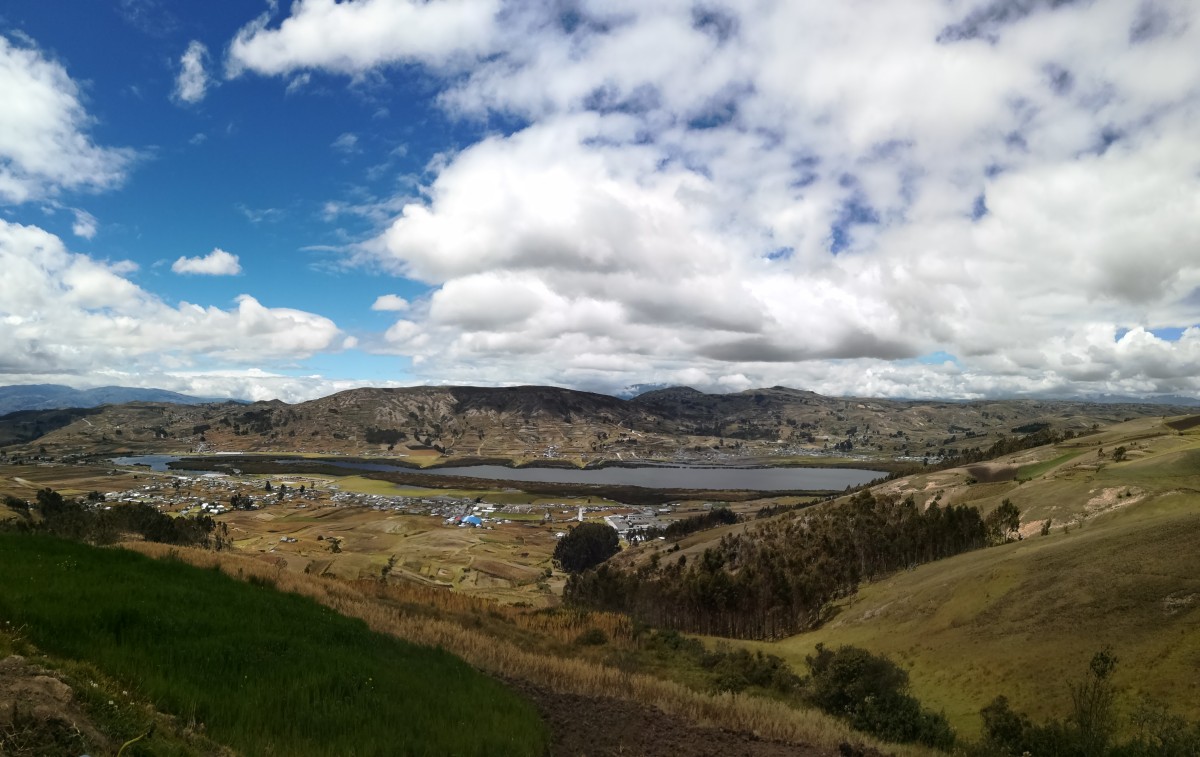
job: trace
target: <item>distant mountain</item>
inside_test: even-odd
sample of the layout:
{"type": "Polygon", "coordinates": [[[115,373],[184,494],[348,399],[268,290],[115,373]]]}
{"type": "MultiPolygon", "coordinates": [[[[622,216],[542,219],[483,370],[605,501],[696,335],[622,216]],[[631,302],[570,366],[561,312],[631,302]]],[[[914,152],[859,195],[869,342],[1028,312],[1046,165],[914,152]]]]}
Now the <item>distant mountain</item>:
{"type": "Polygon", "coordinates": [[[25,410],[43,410],[73,408],[87,408],[110,404],[122,404],[130,402],[149,402],[194,405],[229,401],[225,399],[201,398],[160,389],[148,389],[113,386],[100,387],[86,390],[79,390],[64,385],[48,384],[18,385],[0,387],[0,415],[25,410]]]}
{"type": "Polygon", "coordinates": [[[854,454],[880,459],[952,456],[968,449],[984,449],[1003,436],[1045,428],[1082,433],[1131,418],[1192,414],[1195,409],[1162,405],[1043,400],[931,401],[827,397],[808,391],[779,387],[711,395],[685,386],[650,390],[631,399],[545,386],[500,387],[420,386],[403,388],[360,388],[297,404],[275,401],[246,404],[188,405],[144,402],[106,405],[97,412],[31,411],[0,419],[0,443],[37,440],[48,449],[71,452],[200,448],[227,451],[406,456],[421,463],[444,458],[526,460],[566,457],[574,462],[661,460],[724,461],[762,455],[854,454]]]}
{"type": "Polygon", "coordinates": [[[1191,397],[1180,395],[1155,395],[1141,396],[1105,394],[1082,396],[1081,401],[1111,404],[1134,404],[1165,405],[1179,407],[1193,407],[1200,406],[1200,398],[1191,397]]]}
{"type": "Polygon", "coordinates": [[[632,399],[640,395],[653,391],[664,389],[673,388],[672,385],[663,383],[640,383],[627,386],[612,395],[622,399],[632,399]]]}

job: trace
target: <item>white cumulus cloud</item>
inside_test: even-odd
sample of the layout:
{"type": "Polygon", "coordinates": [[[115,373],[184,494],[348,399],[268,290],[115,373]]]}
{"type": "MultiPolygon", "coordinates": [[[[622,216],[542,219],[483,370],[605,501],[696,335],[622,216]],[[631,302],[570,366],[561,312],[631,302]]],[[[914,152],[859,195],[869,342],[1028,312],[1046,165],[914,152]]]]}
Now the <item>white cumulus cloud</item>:
{"type": "Polygon", "coordinates": [[[378,297],[370,308],[375,311],[383,311],[402,312],[409,309],[410,304],[406,299],[394,294],[386,294],[378,297]]]}
{"type": "Polygon", "coordinates": [[[441,0],[432,3],[419,0],[298,0],[277,28],[272,28],[267,15],[240,30],[230,46],[227,69],[234,76],[247,69],[264,75],[276,75],[309,68],[319,68],[349,74],[359,74],[377,66],[406,62],[442,65],[459,56],[479,54],[489,48],[500,0],[441,0]]]}
{"type": "Polygon", "coordinates": [[[288,362],[341,348],[345,336],[331,320],[317,314],[288,308],[267,308],[251,295],[241,295],[231,309],[182,302],[171,306],[127,278],[136,265],[106,262],[69,251],[59,238],[38,227],[0,222],[0,318],[0,383],[22,382],[34,376],[97,375],[111,370],[158,375],[166,368],[181,370],[216,369],[224,365],[269,366],[274,361],[288,362]]]}
{"type": "Polygon", "coordinates": [[[208,57],[208,49],[201,41],[192,40],[179,60],[180,69],[176,79],[174,94],[176,99],[188,104],[194,104],[203,100],[206,95],[210,81],[205,65],[208,57]]]}
{"type": "Polygon", "coordinates": [[[105,147],[94,144],[86,132],[93,120],[84,107],[77,84],[71,79],[63,65],[47,56],[35,47],[16,43],[0,34],[0,103],[4,104],[0,109],[0,201],[18,203],[53,196],[63,190],[104,190],[120,185],[136,155],[132,149],[105,147]]]}
{"type": "Polygon", "coordinates": [[[238,275],[242,270],[238,256],[225,251],[219,248],[216,248],[206,256],[188,257],[180,257],[172,265],[172,271],[178,274],[213,275],[238,275]]]}

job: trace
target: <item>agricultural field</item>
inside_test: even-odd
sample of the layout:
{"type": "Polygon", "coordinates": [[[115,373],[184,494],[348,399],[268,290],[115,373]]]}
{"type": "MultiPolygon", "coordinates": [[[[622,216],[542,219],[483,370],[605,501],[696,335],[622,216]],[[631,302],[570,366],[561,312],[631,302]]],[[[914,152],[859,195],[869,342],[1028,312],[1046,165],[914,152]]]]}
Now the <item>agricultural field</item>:
{"type": "Polygon", "coordinates": [[[43,463],[39,464],[9,465],[0,466],[0,496],[8,495],[20,498],[31,498],[41,488],[50,487],[69,497],[86,495],[90,491],[106,492],[127,490],[139,485],[149,478],[149,474],[121,470],[109,465],[71,465],[59,463],[43,463]]]}
{"type": "MultiPolygon", "coordinates": [[[[587,507],[589,520],[631,509],[599,497],[547,497],[514,490],[463,489],[439,490],[400,485],[360,476],[275,476],[263,475],[199,477],[101,465],[36,464],[0,467],[0,494],[31,501],[40,489],[50,487],[71,498],[93,492],[112,493],[123,501],[148,501],[169,514],[196,513],[202,504],[223,505],[223,511],[210,514],[226,526],[233,547],[285,570],[350,579],[406,580],[508,602],[521,602],[537,607],[557,605],[566,576],[554,570],[551,559],[558,535],[577,521],[579,507],[587,507]],[[448,516],[467,514],[477,500],[497,509],[483,528],[459,527],[446,522],[448,516]],[[254,499],[256,510],[230,510],[227,505],[233,495],[254,499]],[[389,503],[400,501],[413,504],[399,511],[389,503]]],[[[15,517],[7,508],[0,507],[0,520],[15,517]]]]}
{"type": "Polygon", "coordinates": [[[487,528],[463,528],[446,525],[442,517],[388,513],[360,507],[316,506],[299,509],[284,506],[223,514],[219,519],[227,525],[236,550],[255,554],[287,570],[350,579],[368,578],[411,581],[504,600],[544,605],[551,601],[556,589],[561,593],[562,576],[549,577],[550,559],[556,542],[554,525],[543,525],[539,514],[530,521],[516,521],[487,528]]]}

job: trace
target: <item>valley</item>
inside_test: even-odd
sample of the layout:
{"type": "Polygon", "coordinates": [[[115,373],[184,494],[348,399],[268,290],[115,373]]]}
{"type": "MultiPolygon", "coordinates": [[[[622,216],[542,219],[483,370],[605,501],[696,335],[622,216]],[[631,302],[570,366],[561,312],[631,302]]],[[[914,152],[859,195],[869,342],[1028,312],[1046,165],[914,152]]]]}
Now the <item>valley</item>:
{"type": "MultiPolygon", "coordinates": [[[[59,447],[64,428],[0,451],[0,495],[28,501],[46,487],[114,509],[141,501],[174,518],[212,517],[220,552],[171,549],[188,561],[217,564],[233,576],[263,576],[413,642],[440,645],[536,696],[546,718],[561,702],[574,701],[571,718],[607,699],[645,706],[692,723],[760,733],[771,743],[807,744],[821,754],[847,741],[898,754],[919,754],[924,747],[878,742],[808,708],[800,689],[785,694],[754,684],[732,684],[705,660],[734,660],[741,649],[793,671],[801,682],[809,659],[821,648],[857,647],[892,660],[906,673],[912,695],[945,719],[963,743],[982,737],[980,710],[1000,694],[1038,722],[1071,711],[1070,686],[1096,651],[1110,648],[1118,660],[1122,738],[1137,734],[1131,716],[1148,701],[1183,717],[1200,720],[1200,585],[1192,558],[1200,529],[1200,428],[1192,415],[1157,416],[1157,405],[1103,426],[1084,415],[1061,420],[1081,433],[1057,434],[1055,442],[950,467],[934,463],[842,496],[837,491],[661,490],[615,486],[595,490],[559,483],[437,475],[438,466],[457,460],[449,451],[419,450],[422,469],[411,473],[331,466],[337,460],[403,461],[385,447],[343,455],[290,452],[291,464],[279,465],[280,449],[226,456],[180,448],[169,438],[98,449],[59,447]],[[554,561],[557,544],[578,523],[638,523],[649,529],[647,540],[629,539],[601,568],[643,583],[709,566],[713,578],[759,570],[745,549],[732,563],[709,564],[743,538],[770,545],[767,534],[800,533],[869,495],[884,512],[905,502],[915,513],[975,511],[984,522],[1001,508],[1016,507],[1019,521],[996,543],[860,575],[849,592],[835,591],[800,629],[769,637],[683,635],[680,647],[667,617],[613,612],[570,590],[571,577],[554,561]],[[180,471],[110,463],[117,453],[180,455],[180,471]],[[724,507],[732,520],[713,527],[682,527],[724,507]],[[733,685],[746,695],[735,709],[724,705],[733,685]]],[[[163,409],[103,407],[98,416],[130,417],[163,409]]],[[[8,507],[0,515],[11,529],[29,517],[8,507]]],[[[126,542],[126,546],[161,555],[150,543],[126,542]]]]}

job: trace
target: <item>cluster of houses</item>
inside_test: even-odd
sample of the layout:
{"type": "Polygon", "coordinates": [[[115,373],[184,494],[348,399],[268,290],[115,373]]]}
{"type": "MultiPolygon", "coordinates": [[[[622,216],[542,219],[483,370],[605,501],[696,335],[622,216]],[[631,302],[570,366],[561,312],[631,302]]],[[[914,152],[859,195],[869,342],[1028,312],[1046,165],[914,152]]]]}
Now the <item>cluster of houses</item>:
{"type": "Polygon", "coordinates": [[[231,499],[242,488],[221,473],[195,477],[183,476],[155,480],[134,488],[105,494],[105,503],[145,503],[156,507],[160,510],[177,510],[183,515],[214,515],[232,510],[231,499]]]}
{"type": "Polygon", "coordinates": [[[661,508],[657,510],[650,508],[642,508],[640,511],[624,515],[611,515],[604,518],[605,522],[617,531],[619,537],[630,543],[634,543],[643,538],[646,532],[663,528],[667,525],[658,519],[658,515],[665,511],[669,512],[669,508],[661,508]]]}
{"type": "Polygon", "coordinates": [[[392,496],[344,491],[325,480],[295,477],[275,482],[268,490],[261,479],[248,479],[219,474],[185,475],[157,478],[129,490],[108,493],[105,498],[108,503],[126,503],[141,502],[185,515],[203,514],[212,515],[228,512],[234,509],[254,509],[283,504],[301,508],[316,504],[352,507],[369,507],[376,510],[448,517],[465,513],[475,504],[474,499],[434,495],[424,497],[392,496]]]}
{"type": "MultiPolygon", "coordinates": [[[[106,504],[140,502],[183,515],[217,515],[237,509],[258,509],[268,506],[288,505],[296,508],[314,505],[345,507],[367,507],[379,511],[439,517],[446,527],[486,529],[513,522],[514,517],[528,522],[530,514],[540,514],[540,522],[571,520],[583,522],[589,513],[610,511],[611,505],[582,506],[565,502],[534,504],[495,505],[472,498],[430,494],[422,496],[400,496],[345,491],[327,480],[292,477],[269,485],[260,479],[218,474],[168,476],[151,479],[138,487],[105,495],[106,504]]],[[[636,541],[640,533],[663,526],[656,516],[672,508],[662,507],[658,511],[648,508],[626,515],[606,516],[605,520],[627,541],[636,541]]],[[[282,542],[291,543],[288,536],[282,542]]]]}

